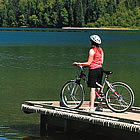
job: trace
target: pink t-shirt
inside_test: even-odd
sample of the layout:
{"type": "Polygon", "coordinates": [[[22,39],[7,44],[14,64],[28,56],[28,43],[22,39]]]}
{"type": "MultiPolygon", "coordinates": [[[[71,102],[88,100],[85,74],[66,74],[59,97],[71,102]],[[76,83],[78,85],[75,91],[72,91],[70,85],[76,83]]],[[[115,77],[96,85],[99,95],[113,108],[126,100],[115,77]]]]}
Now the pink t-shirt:
{"type": "Polygon", "coordinates": [[[93,60],[90,65],[89,67],[90,69],[94,69],[101,68],[102,67],[103,59],[102,61],[103,52],[102,48],[98,48],[100,49],[99,51],[96,47],[94,48],[93,49],[95,53],[93,59],[93,60]]]}

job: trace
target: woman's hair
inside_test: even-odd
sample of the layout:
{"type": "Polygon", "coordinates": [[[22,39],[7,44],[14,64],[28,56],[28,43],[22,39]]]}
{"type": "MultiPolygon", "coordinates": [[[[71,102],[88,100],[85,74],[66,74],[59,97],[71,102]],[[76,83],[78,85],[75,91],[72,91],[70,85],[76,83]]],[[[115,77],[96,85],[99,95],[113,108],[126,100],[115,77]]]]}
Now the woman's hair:
{"type": "Polygon", "coordinates": [[[93,45],[97,47],[98,49],[100,46],[100,45],[91,40],[90,39],[92,47],[93,45]]]}
{"type": "Polygon", "coordinates": [[[91,43],[92,46],[96,46],[97,50],[100,52],[101,52],[100,45],[91,40],[90,39],[91,43]]]}

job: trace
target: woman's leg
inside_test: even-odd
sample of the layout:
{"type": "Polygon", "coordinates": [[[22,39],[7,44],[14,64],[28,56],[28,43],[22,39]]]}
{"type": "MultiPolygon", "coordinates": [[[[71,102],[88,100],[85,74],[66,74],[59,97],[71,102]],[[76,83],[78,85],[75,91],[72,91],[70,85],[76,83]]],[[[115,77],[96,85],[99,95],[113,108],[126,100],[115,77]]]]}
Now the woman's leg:
{"type": "Polygon", "coordinates": [[[91,88],[90,91],[90,107],[93,108],[94,108],[94,105],[96,96],[95,92],[95,88],[91,88]]]}

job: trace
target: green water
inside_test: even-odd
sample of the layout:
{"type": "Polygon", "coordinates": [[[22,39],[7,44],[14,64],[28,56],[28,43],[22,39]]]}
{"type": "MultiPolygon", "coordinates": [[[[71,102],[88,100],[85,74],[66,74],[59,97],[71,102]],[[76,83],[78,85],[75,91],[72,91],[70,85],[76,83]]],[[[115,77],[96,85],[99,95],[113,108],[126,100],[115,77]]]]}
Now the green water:
{"type": "MultiPolygon", "coordinates": [[[[140,31],[97,31],[93,30],[85,31],[67,31],[63,32],[63,30],[38,30],[40,31],[34,29],[34,31],[18,30],[11,31],[11,29],[4,31],[0,28],[0,92],[1,97],[0,100],[0,139],[21,139],[25,136],[39,136],[39,115],[33,114],[28,115],[21,112],[20,108],[22,103],[27,100],[59,100],[60,89],[65,81],[72,79],[74,79],[77,69],[71,65],[73,61],[78,61],[82,62],[87,60],[89,48],[90,48],[89,41],[89,36],[92,34],[98,34],[101,36],[103,44],[102,45],[105,55],[104,69],[113,71],[114,73],[110,77],[110,81],[121,81],[126,83],[131,86],[135,93],[135,106],[140,106],[140,90],[139,86],[140,72],[140,31]]],[[[89,93],[86,93],[86,99],[89,100],[89,93]]]]}

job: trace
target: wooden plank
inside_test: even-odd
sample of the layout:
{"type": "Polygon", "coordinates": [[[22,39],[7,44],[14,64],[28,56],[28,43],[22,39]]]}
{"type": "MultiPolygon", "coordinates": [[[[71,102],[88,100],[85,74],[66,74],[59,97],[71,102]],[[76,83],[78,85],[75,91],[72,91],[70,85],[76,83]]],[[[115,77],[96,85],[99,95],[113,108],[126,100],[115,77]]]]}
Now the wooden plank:
{"type": "Polygon", "coordinates": [[[104,116],[118,118],[119,120],[123,120],[126,121],[124,120],[128,121],[128,119],[131,123],[131,121],[134,122],[132,121],[139,122],[140,122],[140,113],[127,112],[123,113],[115,113],[111,111],[108,109],[104,109],[104,111],[102,112],[96,112],[97,116],[99,113],[99,115],[103,115],[104,116]]]}
{"type": "MultiPolygon", "coordinates": [[[[84,101],[83,105],[81,110],[77,109],[71,109],[63,107],[60,107],[60,102],[58,101],[28,101],[24,102],[27,104],[31,104],[36,106],[37,107],[48,107],[53,109],[60,110],[64,112],[64,111],[67,112],[71,112],[76,113],[76,112],[85,114],[86,115],[92,114],[92,116],[97,115],[101,117],[110,117],[111,120],[111,118],[113,119],[117,119],[121,121],[121,120],[124,121],[128,121],[133,122],[140,123],[140,113],[129,112],[121,113],[115,113],[111,111],[110,110],[105,108],[104,111],[105,112],[97,112],[97,111],[93,113],[90,113],[84,110],[83,109],[88,107],[89,103],[89,101],[84,101]]],[[[139,108],[137,107],[133,107],[138,110],[139,108]]]]}

